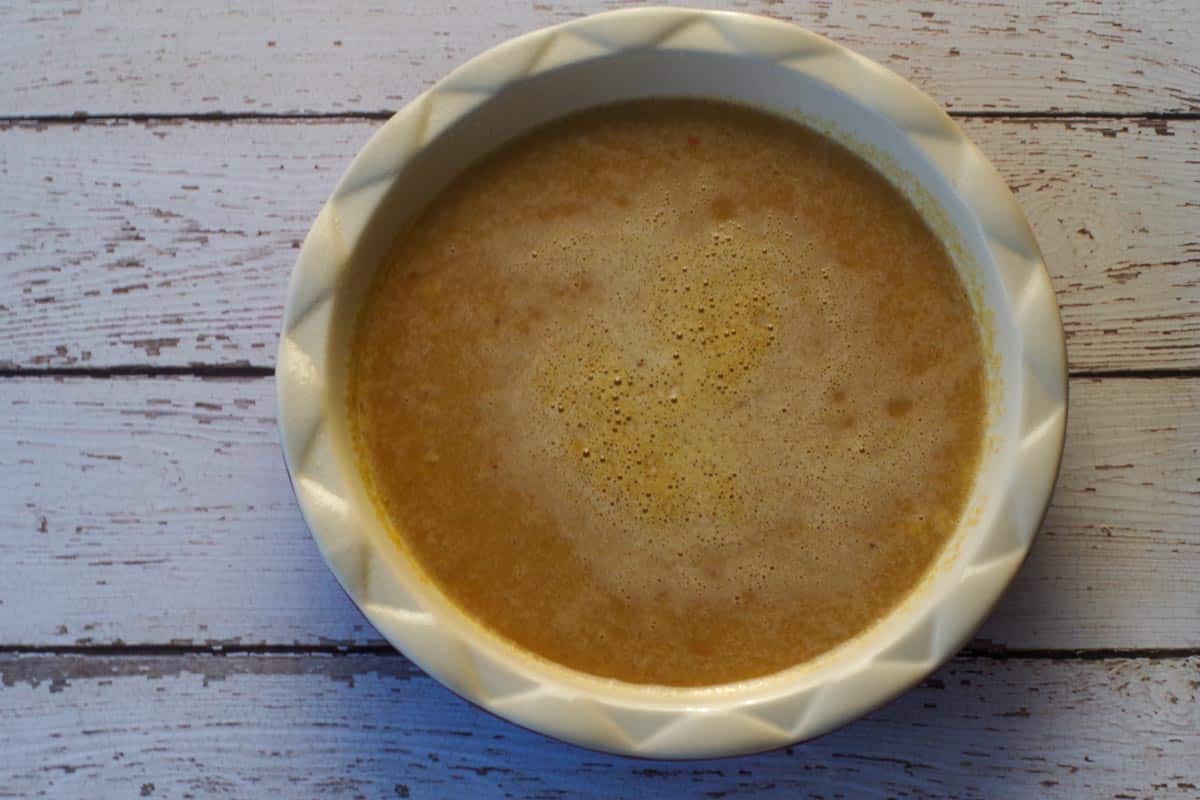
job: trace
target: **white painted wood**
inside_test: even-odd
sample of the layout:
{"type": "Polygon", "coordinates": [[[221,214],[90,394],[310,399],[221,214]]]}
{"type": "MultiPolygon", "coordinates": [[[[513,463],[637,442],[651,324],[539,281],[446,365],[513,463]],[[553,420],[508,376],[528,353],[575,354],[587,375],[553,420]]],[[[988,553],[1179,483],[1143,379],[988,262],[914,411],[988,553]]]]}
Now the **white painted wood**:
{"type": "MultiPolygon", "coordinates": [[[[286,282],[300,242],[342,169],[380,123],[369,121],[251,122],[12,126],[0,131],[0,171],[7,191],[0,192],[0,366],[25,368],[104,365],[272,364],[286,282]]],[[[1200,368],[1200,120],[969,120],[962,122],[1016,190],[1043,247],[1061,302],[1074,370],[1200,368]]]]}
{"type": "Polygon", "coordinates": [[[126,363],[162,365],[233,363],[273,364],[286,283],[301,240],[342,170],[380,123],[306,123],[105,125],[18,127],[0,133],[0,171],[10,191],[0,192],[0,361],[10,366],[84,366],[126,363]]]}
{"type": "Polygon", "coordinates": [[[1197,798],[1200,784],[1200,658],[1151,660],[957,660],[905,696],[862,720],[813,743],[757,756],[714,761],[660,762],[616,758],[565,745],[517,728],[472,707],[395,657],[9,657],[0,658],[0,726],[7,746],[0,750],[0,793],[16,797],[142,797],[501,798],[505,797],[616,800],[620,798],[969,798],[1197,798]]]}
{"type": "Polygon", "coordinates": [[[1200,378],[1140,380],[1075,380],[1071,381],[1067,444],[1054,499],[1036,543],[1008,593],[978,636],[1008,646],[1055,648],[1123,647],[1200,647],[1200,485],[1200,378]]]}
{"type": "MultiPolygon", "coordinates": [[[[385,4],[257,1],[231,4],[106,0],[86,3],[6,4],[0,11],[5,46],[0,49],[0,114],[260,112],[330,111],[394,109],[471,56],[513,35],[620,4],[601,0],[463,0],[385,4]]],[[[1200,109],[1200,25],[1192,0],[1132,0],[1079,4],[1040,0],[1015,4],[929,0],[904,5],[882,0],[839,2],[795,0],[690,0],[690,5],[741,9],[791,19],[886,64],[950,107],[959,110],[1190,111],[1200,109]]]]}
{"type": "MultiPolygon", "coordinates": [[[[277,441],[272,380],[161,379],[20,379],[0,382],[0,471],[7,485],[0,497],[0,565],[0,645],[366,643],[379,639],[341,593],[310,539],[288,485],[277,441]]],[[[1067,451],[1055,500],[1041,536],[1013,588],[979,636],[1009,648],[1149,648],[1200,647],[1200,382],[1196,379],[1074,379],[1067,451]]]]}
{"type": "Polygon", "coordinates": [[[232,381],[164,378],[144,380],[19,380],[0,383],[0,471],[7,485],[0,495],[0,565],[0,643],[307,643],[378,640],[378,636],[343,593],[320,557],[302,519],[285,472],[275,424],[274,386],[271,380],[232,381]]]}
{"type": "MultiPolygon", "coordinates": [[[[960,658],[918,689],[863,721],[810,745],[746,759],[678,764],[619,760],[551,742],[497,720],[457,699],[399,657],[147,655],[121,646],[374,644],[378,637],[335,584],[300,519],[277,448],[272,380],[174,377],[98,380],[0,377],[0,648],[116,645],[118,655],[0,654],[0,797],[661,797],[1200,798],[1200,658],[1074,659],[960,658]]],[[[300,239],[337,177],[378,120],[262,120],[0,125],[0,368],[272,364],[285,283],[300,239]]],[[[0,116],[345,113],[394,109],[473,54],[519,32],[611,6],[599,0],[457,0],[376,6],[259,0],[236,4],[95,1],[0,4],[0,116]]],[[[1053,649],[1200,648],[1200,376],[1192,378],[1073,380],[1068,446],[1056,499],[1028,562],[974,645],[1053,649]]],[[[1200,370],[1200,120],[1062,118],[960,120],[1015,188],[1041,242],[1060,297],[1074,371],[1200,370]]],[[[857,0],[740,0],[735,7],[791,18],[887,64],[957,111],[1200,112],[1200,18],[1191,0],[1127,0],[1088,4],[857,0]]]]}

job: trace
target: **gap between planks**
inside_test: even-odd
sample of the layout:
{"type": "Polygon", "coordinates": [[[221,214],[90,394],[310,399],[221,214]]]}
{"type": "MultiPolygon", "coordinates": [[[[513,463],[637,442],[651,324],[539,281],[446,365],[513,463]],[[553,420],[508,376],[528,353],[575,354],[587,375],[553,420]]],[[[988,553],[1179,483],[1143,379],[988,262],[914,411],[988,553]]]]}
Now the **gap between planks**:
{"type": "MultiPolygon", "coordinates": [[[[130,364],[98,367],[0,368],[0,380],[11,379],[81,378],[86,379],[192,377],[203,379],[253,379],[274,377],[274,366],[258,366],[241,363],[223,365],[159,366],[130,364]]],[[[1200,368],[1151,368],[1147,369],[1090,369],[1068,370],[1069,377],[1081,379],[1159,379],[1200,378],[1200,368]]]]}
{"type": "MultiPolygon", "coordinates": [[[[73,125],[91,123],[128,122],[142,123],[165,122],[194,122],[285,121],[299,122],[314,121],[386,121],[396,113],[399,109],[381,109],[372,111],[302,112],[175,112],[86,113],[62,114],[0,115],[0,125],[38,124],[43,125],[73,125]]],[[[1182,111],[1153,112],[1010,110],[947,110],[948,116],[957,119],[1039,120],[1075,119],[1092,120],[1200,121],[1200,112],[1182,111]]]]}
{"type": "MultiPolygon", "coordinates": [[[[245,645],[136,644],[130,645],[116,643],[104,645],[76,645],[72,646],[17,644],[0,645],[0,658],[11,656],[71,657],[75,656],[143,658],[147,657],[226,656],[319,656],[340,657],[367,656],[408,660],[401,652],[387,644],[345,644],[299,645],[275,644],[245,645]]],[[[1010,648],[981,640],[967,645],[948,659],[1035,660],[1092,661],[1142,659],[1159,660],[1200,658],[1200,647],[1152,648],[1010,648]]]]}

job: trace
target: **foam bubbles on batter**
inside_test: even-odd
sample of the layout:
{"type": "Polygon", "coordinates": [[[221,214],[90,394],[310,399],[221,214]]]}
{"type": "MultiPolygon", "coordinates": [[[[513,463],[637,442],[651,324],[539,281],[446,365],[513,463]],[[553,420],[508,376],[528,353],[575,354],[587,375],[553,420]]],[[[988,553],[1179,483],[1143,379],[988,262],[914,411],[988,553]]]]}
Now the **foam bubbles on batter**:
{"type": "Polygon", "coordinates": [[[437,204],[398,251],[360,321],[355,388],[362,446],[380,498],[422,563],[460,604],[498,630],[548,657],[614,677],[672,683],[711,682],[770,671],[824,650],[860,629],[909,590],[956,524],[978,459],[984,414],[981,347],[966,297],[940,244],[880,176],[818,135],[730,107],[660,101],[584,117],[527,141],[472,173],[437,204]]]}

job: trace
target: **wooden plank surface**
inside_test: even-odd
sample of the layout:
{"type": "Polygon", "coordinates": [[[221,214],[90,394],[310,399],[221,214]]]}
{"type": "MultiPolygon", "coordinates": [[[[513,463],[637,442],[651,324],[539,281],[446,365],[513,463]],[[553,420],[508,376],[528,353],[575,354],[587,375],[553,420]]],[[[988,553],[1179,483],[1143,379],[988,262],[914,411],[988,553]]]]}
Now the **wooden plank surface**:
{"type": "Polygon", "coordinates": [[[955,660],[923,685],[857,723],[809,744],[752,757],[681,763],[616,758],[557,743],[498,720],[453,696],[398,657],[70,657],[0,657],[0,730],[6,731],[6,745],[0,752],[0,797],[124,797],[521,798],[635,799],[646,798],[955,798],[1197,798],[1200,781],[1200,658],[1149,660],[955,660]]]}
{"type": "Polygon", "coordinates": [[[277,448],[272,379],[254,373],[273,364],[285,284],[300,240],[341,170],[390,111],[484,48],[523,31],[622,4],[616,0],[469,0],[373,5],[264,0],[236,3],[51,2],[0,4],[0,445],[0,764],[0,797],[507,797],[1200,798],[1200,336],[1200,18],[1193,0],[1086,2],[735,0],[733,7],[792,19],[886,64],[947,105],[1004,174],[1033,224],[1059,295],[1074,374],[1066,456],[1055,500],[1027,564],[968,652],[892,705],[818,742],[753,758],[680,764],[616,759],[552,742],[479,712],[388,651],[334,582],[300,518],[277,448]],[[147,377],[48,378],[46,370],[109,376],[111,366],[147,377]],[[261,650],[257,655],[208,656],[204,648],[261,650]]]}
{"type": "MultiPolygon", "coordinates": [[[[11,125],[0,131],[0,172],[9,190],[0,194],[0,368],[101,367],[114,365],[273,364],[285,286],[300,241],[336,179],[380,121],[99,123],[76,125],[11,125]]],[[[1200,369],[1200,120],[967,120],[961,122],[1004,173],[1033,224],[1059,293],[1073,370],[1200,369]]]]}
{"type": "Polygon", "coordinates": [[[275,424],[274,385],[272,380],[235,381],[164,378],[143,380],[22,380],[0,383],[0,461],[9,486],[0,496],[0,563],[5,563],[5,578],[0,584],[0,644],[223,643],[304,643],[379,641],[377,635],[341,590],[320,557],[302,519],[285,472],[275,424]]]}
{"type": "MultiPolygon", "coordinates": [[[[0,114],[262,112],[268,113],[395,109],[470,56],[517,34],[625,3],[592,0],[464,0],[377,5],[255,1],[235,5],[194,2],[165,5],[151,0],[107,0],[85,3],[4,4],[0,12],[6,47],[0,49],[0,114]]],[[[1192,0],[1067,3],[1044,0],[1016,4],[930,0],[900,4],[884,0],[819,1],[795,0],[690,0],[691,5],[744,9],[789,19],[875,58],[916,83],[950,108],[961,110],[1038,110],[1080,112],[1200,111],[1200,22],[1192,0]]]]}
{"type": "MultiPolygon", "coordinates": [[[[278,447],[271,379],[219,380],[167,376],[153,379],[19,379],[0,382],[0,466],[8,485],[0,497],[0,558],[6,577],[0,584],[0,645],[189,644],[350,644],[378,642],[374,631],[341,593],[307,533],[288,484],[278,447]]],[[[1200,409],[1200,378],[1192,379],[1074,379],[1067,451],[1053,507],[1020,577],[979,635],[993,645],[1015,648],[1200,648],[1200,409]]]]}

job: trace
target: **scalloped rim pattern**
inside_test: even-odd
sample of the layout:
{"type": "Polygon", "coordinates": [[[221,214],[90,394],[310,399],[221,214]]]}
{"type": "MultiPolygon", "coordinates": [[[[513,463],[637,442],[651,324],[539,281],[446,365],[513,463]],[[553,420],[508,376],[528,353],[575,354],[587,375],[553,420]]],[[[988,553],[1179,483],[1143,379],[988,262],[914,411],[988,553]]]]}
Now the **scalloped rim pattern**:
{"type": "Polygon", "coordinates": [[[594,749],[646,757],[706,757],[760,751],[812,738],[867,712],[932,672],[965,641],[995,603],[1024,558],[1050,498],[1062,450],[1066,411],[1065,343],[1052,288],[1030,228],[1001,178],[982,154],[928,96],[886,69],[828,40],[790,24],[738,13],[649,8],[605,13],[534,32],[499,45],[462,66],[388,120],[356,158],[310,229],[291,277],[276,371],[281,434],[288,467],[303,513],[326,560],[348,593],[385,637],[438,680],[471,701],[518,724],[594,749]],[[562,66],[636,49],[681,50],[765,59],[821,79],[888,118],[950,180],[978,221],[1006,294],[1020,341],[1020,376],[1016,455],[992,521],[976,545],[959,554],[955,579],[928,607],[872,639],[867,651],[839,652],[774,676],[727,686],[692,689],[634,686],[586,675],[534,658],[471,627],[434,590],[395,567],[395,557],[367,533],[329,438],[326,361],[335,289],[359,235],[408,160],[454,122],[511,83],[562,66]]]}

